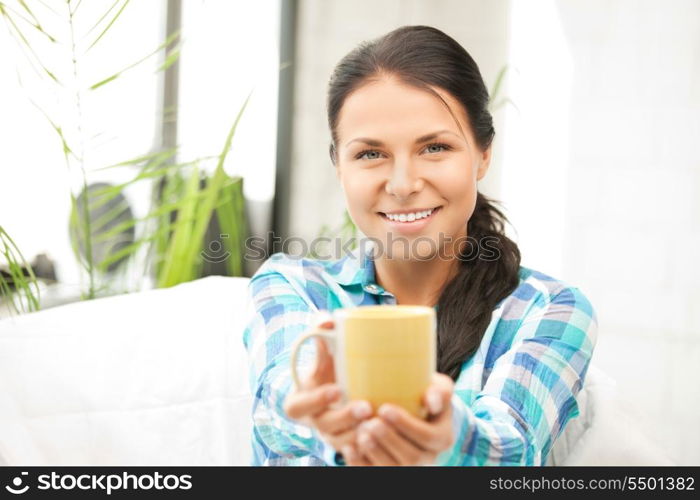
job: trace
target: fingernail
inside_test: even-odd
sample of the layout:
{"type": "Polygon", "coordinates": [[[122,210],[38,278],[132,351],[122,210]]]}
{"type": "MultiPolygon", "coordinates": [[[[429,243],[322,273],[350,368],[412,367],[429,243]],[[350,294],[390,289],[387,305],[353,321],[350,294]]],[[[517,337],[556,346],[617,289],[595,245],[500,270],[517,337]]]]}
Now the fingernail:
{"type": "Polygon", "coordinates": [[[372,438],[366,433],[361,433],[358,440],[359,440],[361,446],[366,449],[372,449],[375,445],[375,444],[372,438]]]}
{"type": "Polygon", "coordinates": [[[354,418],[358,419],[362,419],[366,418],[371,415],[372,411],[371,405],[366,401],[359,401],[354,403],[352,407],[351,412],[354,418]]]}
{"type": "Polygon", "coordinates": [[[339,387],[335,386],[328,388],[325,392],[325,399],[330,402],[331,402],[338,398],[339,397],[341,392],[339,387]]]}
{"type": "Polygon", "coordinates": [[[370,430],[370,422],[368,421],[364,421],[357,428],[359,433],[364,434],[368,434],[370,430]]]}
{"type": "Polygon", "coordinates": [[[442,399],[440,394],[434,391],[429,391],[427,398],[428,405],[431,413],[436,414],[440,413],[442,410],[442,399]]]}
{"type": "Polygon", "coordinates": [[[398,415],[394,409],[393,409],[389,406],[383,405],[379,410],[379,415],[384,418],[390,421],[390,422],[394,422],[398,419],[398,415]]]}
{"type": "Polygon", "coordinates": [[[369,424],[371,432],[378,437],[382,437],[385,435],[386,429],[385,425],[380,422],[382,421],[374,420],[369,424]]]}

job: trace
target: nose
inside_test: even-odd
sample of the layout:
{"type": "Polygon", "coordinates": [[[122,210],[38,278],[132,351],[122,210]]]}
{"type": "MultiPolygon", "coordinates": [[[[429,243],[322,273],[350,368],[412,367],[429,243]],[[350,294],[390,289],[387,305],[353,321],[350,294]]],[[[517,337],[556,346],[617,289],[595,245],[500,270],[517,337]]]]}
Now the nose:
{"type": "Polygon", "coordinates": [[[385,189],[387,193],[400,199],[407,199],[413,194],[419,192],[423,187],[423,180],[418,174],[414,166],[409,160],[406,161],[396,162],[392,168],[391,175],[386,184],[385,189]]]}

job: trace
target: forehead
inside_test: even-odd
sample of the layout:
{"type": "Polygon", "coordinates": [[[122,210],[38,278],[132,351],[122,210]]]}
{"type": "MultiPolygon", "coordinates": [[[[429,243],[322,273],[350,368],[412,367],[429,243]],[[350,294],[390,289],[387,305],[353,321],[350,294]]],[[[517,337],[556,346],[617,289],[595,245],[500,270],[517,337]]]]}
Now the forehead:
{"type": "Polygon", "coordinates": [[[470,133],[463,106],[448,92],[437,87],[431,87],[451,108],[454,118],[441,99],[428,91],[400,82],[395,79],[384,78],[380,80],[366,83],[351,93],[345,100],[339,114],[337,129],[338,138],[341,145],[359,135],[381,139],[392,136],[410,139],[440,129],[448,129],[461,136],[458,124],[454,121],[456,117],[465,133],[470,133]]]}

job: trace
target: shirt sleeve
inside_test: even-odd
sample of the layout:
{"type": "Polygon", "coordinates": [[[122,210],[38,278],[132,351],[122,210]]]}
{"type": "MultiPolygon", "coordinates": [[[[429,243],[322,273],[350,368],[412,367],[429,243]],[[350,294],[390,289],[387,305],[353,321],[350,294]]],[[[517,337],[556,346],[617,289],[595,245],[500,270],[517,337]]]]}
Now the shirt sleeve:
{"type": "Polygon", "coordinates": [[[544,465],[550,449],[569,419],[580,415],[576,397],[582,386],[592,355],[597,336],[597,319],[589,300],[576,288],[568,286],[555,295],[547,304],[533,307],[521,323],[510,347],[496,361],[481,391],[470,406],[455,393],[452,398],[454,446],[438,456],[437,465],[544,465]]]}
{"type": "MultiPolygon", "coordinates": [[[[335,465],[335,450],[320,438],[316,430],[289,418],[283,410],[284,400],[293,388],[290,369],[291,346],[297,337],[319,321],[320,317],[318,309],[309,301],[305,300],[303,287],[295,288],[280,272],[270,271],[256,274],[249,282],[246,312],[247,325],[243,334],[243,341],[249,355],[249,380],[253,401],[252,407],[253,433],[252,437],[253,465],[335,465]]],[[[298,357],[298,367],[301,374],[315,364],[315,343],[310,340],[303,344],[298,357]]]]}

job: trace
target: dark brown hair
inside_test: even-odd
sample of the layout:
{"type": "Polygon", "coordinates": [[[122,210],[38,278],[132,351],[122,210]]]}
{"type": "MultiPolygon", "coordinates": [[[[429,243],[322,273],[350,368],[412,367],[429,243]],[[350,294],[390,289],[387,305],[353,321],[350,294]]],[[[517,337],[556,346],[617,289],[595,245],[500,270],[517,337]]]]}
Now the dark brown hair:
{"type": "MultiPolygon", "coordinates": [[[[464,48],[452,38],[438,29],[427,26],[403,26],[375,40],[364,42],[348,54],[337,64],[330,79],[327,102],[328,120],[332,138],[330,149],[331,161],[337,163],[337,127],[339,114],[346,97],[365,83],[389,74],[405,83],[427,91],[440,98],[454,116],[449,106],[431,87],[437,87],[451,94],[463,106],[478,146],[483,151],[490,146],[495,134],[492,117],[488,108],[489,95],[477,65],[464,48]]],[[[498,303],[515,289],[519,282],[520,253],[517,245],[504,234],[505,215],[482,193],[477,193],[475,209],[467,225],[467,235],[478,240],[489,237],[490,241],[489,249],[496,250],[498,258],[487,259],[459,254],[459,273],[444,287],[438,302],[438,370],[456,380],[459,375],[462,364],[475,353],[491,320],[492,312],[498,303]]]]}

